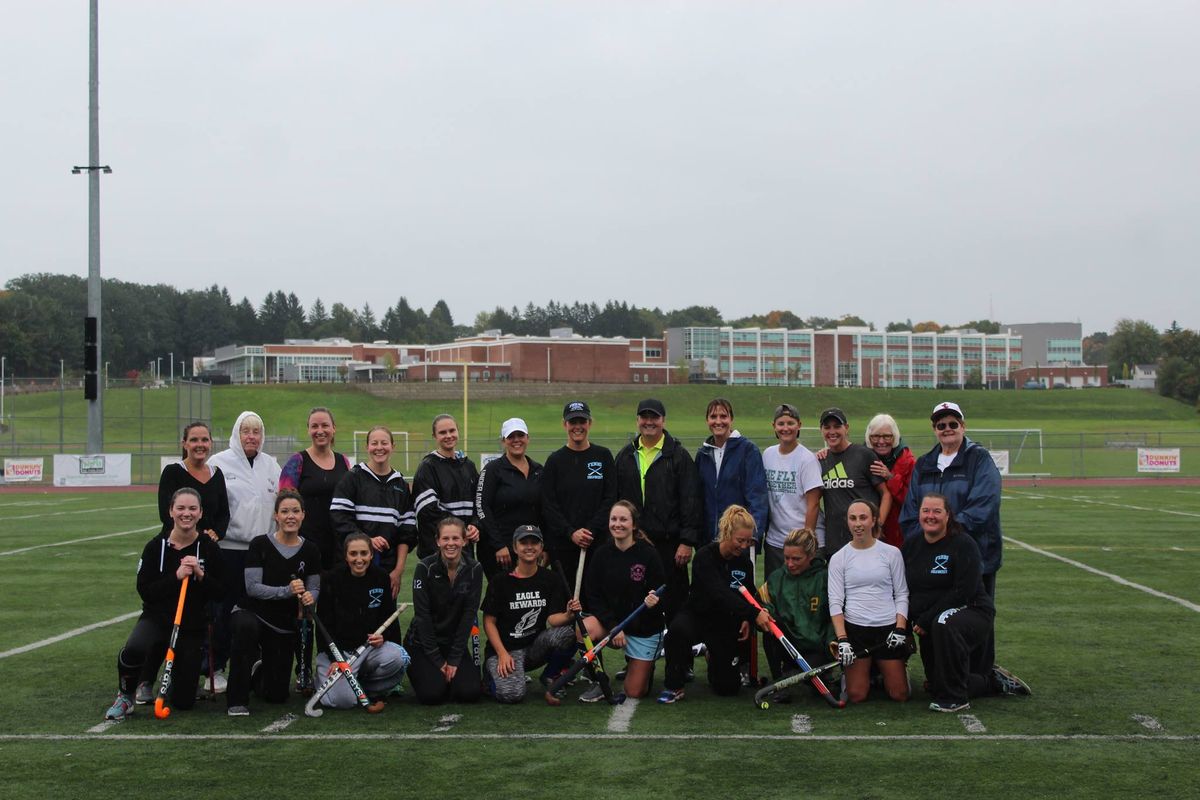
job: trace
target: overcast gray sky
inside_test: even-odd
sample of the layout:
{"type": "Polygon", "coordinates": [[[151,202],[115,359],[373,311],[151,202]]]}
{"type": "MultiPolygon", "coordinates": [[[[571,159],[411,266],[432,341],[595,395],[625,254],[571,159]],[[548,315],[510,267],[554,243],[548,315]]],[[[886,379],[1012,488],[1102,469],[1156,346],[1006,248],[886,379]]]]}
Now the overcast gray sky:
{"type": "MultiPolygon", "coordinates": [[[[1200,4],[1193,2],[451,2],[101,1],[100,38],[101,161],[115,170],[102,181],[103,275],[200,289],[215,282],[256,303],[276,287],[296,292],[307,307],[317,297],[382,311],[402,296],[427,309],[444,297],[458,322],[469,323],[480,310],[532,302],[623,299],[647,306],[715,305],[729,318],[785,307],[801,316],[856,313],[879,325],[907,318],[953,323],[991,316],[1005,322],[1081,320],[1086,334],[1127,316],[1200,329],[1200,4]]],[[[35,271],[87,274],[87,181],[68,169],[87,160],[87,1],[5,1],[0,32],[0,148],[5,155],[0,203],[0,279],[35,271]]]]}

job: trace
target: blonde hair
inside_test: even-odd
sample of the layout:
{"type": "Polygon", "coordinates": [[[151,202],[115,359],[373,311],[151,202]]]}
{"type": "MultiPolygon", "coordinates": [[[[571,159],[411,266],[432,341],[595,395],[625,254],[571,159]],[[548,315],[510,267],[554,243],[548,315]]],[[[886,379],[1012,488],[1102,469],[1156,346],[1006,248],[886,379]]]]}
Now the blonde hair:
{"type": "Polygon", "coordinates": [[[810,558],[815,557],[819,544],[815,533],[812,529],[793,529],[786,537],[783,544],[783,548],[792,547],[799,547],[810,558]]]}
{"type": "Polygon", "coordinates": [[[735,531],[745,529],[756,532],[757,528],[754,518],[746,508],[735,504],[728,507],[722,514],[718,523],[718,541],[723,542],[731,539],[735,531]]]}

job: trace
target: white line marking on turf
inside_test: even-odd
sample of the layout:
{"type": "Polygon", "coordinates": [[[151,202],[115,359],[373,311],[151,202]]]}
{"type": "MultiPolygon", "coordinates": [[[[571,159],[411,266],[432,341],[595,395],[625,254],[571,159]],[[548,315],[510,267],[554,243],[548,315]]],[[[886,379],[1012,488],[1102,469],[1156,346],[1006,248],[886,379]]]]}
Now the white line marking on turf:
{"type": "Polygon", "coordinates": [[[445,732],[450,730],[456,723],[462,719],[462,715],[458,714],[443,715],[439,720],[439,725],[431,729],[431,732],[445,732]]]}
{"type": "Polygon", "coordinates": [[[35,507],[56,506],[65,503],[82,501],[87,498],[81,497],[65,498],[59,500],[22,501],[7,503],[0,503],[0,507],[35,507]]]}
{"type": "Polygon", "coordinates": [[[1114,507],[1129,510],[1134,510],[1154,512],[1190,517],[1200,517],[1200,513],[1180,511],[1158,507],[1145,507],[1119,503],[1115,503],[1076,497],[1053,497],[1022,492],[1016,492],[1015,496],[1049,500],[1066,500],[1074,502],[1114,507]]]}
{"type": "Polygon", "coordinates": [[[84,542],[98,540],[127,535],[146,532],[153,530],[160,529],[162,525],[154,525],[136,529],[59,542],[38,545],[21,548],[8,551],[0,552],[0,556],[5,556],[23,553],[39,549],[46,548],[64,546],[84,542]]]}
{"type": "Polygon", "coordinates": [[[966,731],[972,734],[981,734],[986,733],[986,728],[980,720],[976,716],[969,714],[961,714],[957,716],[966,731]]]}
{"type": "Polygon", "coordinates": [[[629,730],[632,718],[638,706],[638,699],[634,698],[627,698],[624,702],[613,707],[610,717],[607,724],[607,730],[612,733],[623,733],[629,730]]]}
{"type": "Polygon", "coordinates": [[[804,714],[794,714],[791,719],[791,729],[794,734],[811,734],[812,730],[812,725],[810,717],[804,714]]]}
{"type": "MultiPolygon", "coordinates": [[[[0,734],[0,741],[138,741],[143,742],[206,741],[423,741],[451,739],[469,741],[495,741],[510,740],[533,741],[681,741],[708,740],[739,741],[795,741],[795,734],[668,734],[656,733],[636,734],[556,733],[434,734],[430,733],[282,734],[268,736],[263,734],[113,734],[101,736],[86,734],[0,734]]],[[[837,742],[862,741],[969,742],[985,741],[1024,742],[1096,741],[1104,742],[1200,742],[1200,734],[1147,734],[896,734],[874,735],[811,735],[810,740],[837,742]]]]}
{"type": "Polygon", "coordinates": [[[81,635],[88,632],[132,619],[140,615],[142,611],[134,611],[111,619],[81,627],[37,642],[0,652],[0,659],[28,652],[81,635]]]}
{"type": "Polygon", "coordinates": [[[1140,714],[1135,714],[1130,717],[1147,729],[1153,731],[1160,731],[1164,728],[1157,719],[1151,716],[1140,714]]]}
{"type": "Polygon", "coordinates": [[[121,722],[118,720],[106,720],[102,722],[86,730],[88,734],[98,734],[103,733],[121,722]]]}
{"type": "Polygon", "coordinates": [[[44,514],[35,514],[11,517],[0,518],[0,522],[6,522],[18,520],[58,516],[65,515],[87,514],[136,509],[155,508],[151,503],[118,507],[109,507],[93,509],[87,509],[72,511],[53,512],[44,514]]]}
{"type": "Polygon", "coordinates": [[[267,726],[260,730],[263,733],[276,733],[285,729],[297,719],[297,715],[289,713],[267,726]]]}
{"type": "Polygon", "coordinates": [[[1080,562],[1033,546],[1005,535],[1004,539],[1032,552],[1063,562],[1099,576],[1107,578],[1119,584],[1142,591],[1151,595],[1177,603],[1190,610],[1200,613],[1200,605],[1184,599],[1176,597],[1128,580],[1114,574],[1105,572],[1080,562]]]}

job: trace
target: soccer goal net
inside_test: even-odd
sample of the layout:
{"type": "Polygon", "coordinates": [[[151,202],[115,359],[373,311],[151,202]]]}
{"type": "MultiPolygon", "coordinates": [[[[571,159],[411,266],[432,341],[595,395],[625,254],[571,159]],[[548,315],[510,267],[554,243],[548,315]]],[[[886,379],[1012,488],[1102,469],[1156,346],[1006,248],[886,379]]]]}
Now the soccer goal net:
{"type": "Polygon", "coordinates": [[[991,429],[969,428],[967,434],[969,438],[985,447],[994,454],[1007,453],[1008,464],[1010,471],[1027,471],[1033,466],[1035,457],[1038,468],[1044,464],[1043,434],[1041,428],[1013,429],[991,429]]]}

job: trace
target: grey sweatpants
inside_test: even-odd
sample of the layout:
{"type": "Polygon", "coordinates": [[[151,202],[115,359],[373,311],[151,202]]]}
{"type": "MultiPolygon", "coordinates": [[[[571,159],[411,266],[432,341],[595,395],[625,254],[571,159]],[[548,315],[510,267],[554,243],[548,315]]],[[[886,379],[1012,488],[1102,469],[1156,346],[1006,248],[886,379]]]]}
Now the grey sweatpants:
{"type": "MultiPolygon", "coordinates": [[[[399,645],[393,642],[385,642],[379,647],[368,647],[360,658],[351,665],[351,670],[362,687],[363,691],[369,695],[384,694],[399,683],[410,660],[408,653],[399,645]]],[[[320,704],[326,707],[346,709],[353,708],[357,703],[357,698],[345,678],[333,685],[326,694],[321,697],[320,704]]],[[[328,675],[332,660],[326,652],[320,652],[316,658],[318,686],[328,675]]]]}
{"type": "Polygon", "coordinates": [[[526,695],[526,672],[545,664],[554,650],[563,651],[567,659],[575,646],[575,628],[571,624],[542,631],[528,647],[510,651],[515,665],[514,671],[505,677],[498,676],[498,655],[492,654],[486,660],[486,672],[494,688],[495,698],[500,703],[520,703],[526,695]]]}

